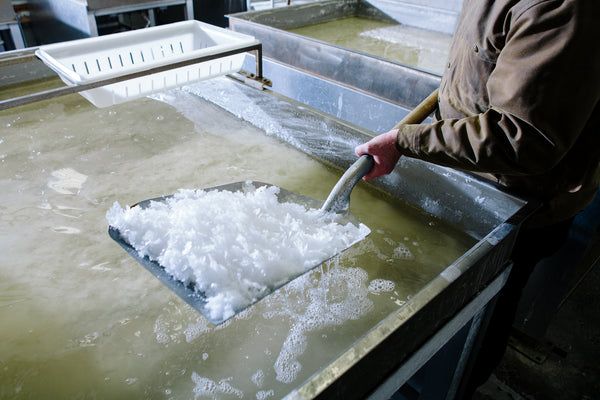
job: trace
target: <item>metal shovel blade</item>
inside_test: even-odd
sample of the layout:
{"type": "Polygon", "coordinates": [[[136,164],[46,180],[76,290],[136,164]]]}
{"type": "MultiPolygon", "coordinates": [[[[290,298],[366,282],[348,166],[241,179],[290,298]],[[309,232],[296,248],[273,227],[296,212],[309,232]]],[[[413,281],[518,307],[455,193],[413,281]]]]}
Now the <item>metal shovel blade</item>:
{"type": "MultiPolygon", "coordinates": [[[[158,262],[150,259],[146,256],[142,257],[135,248],[128,243],[117,228],[109,226],[108,233],[125,251],[143,266],[166,286],[201,314],[214,324],[219,324],[301,275],[328,260],[322,260],[311,268],[294,276],[289,276],[287,280],[276,287],[270,288],[258,298],[234,311],[233,315],[220,319],[212,318],[210,314],[206,309],[206,298],[205,294],[197,290],[191,285],[187,285],[171,276],[158,262]]],[[[294,193],[280,187],[277,197],[280,203],[294,203],[302,205],[308,208],[319,209],[323,211],[339,213],[337,223],[344,224],[351,223],[357,226],[361,223],[348,212],[350,192],[354,186],[372,167],[372,158],[369,163],[368,157],[363,156],[344,175],[337,184],[326,202],[294,193]],[[354,168],[358,162],[363,168],[354,168]]],[[[275,186],[266,183],[251,181],[245,181],[204,189],[206,191],[228,191],[235,192],[252,190],[251,186],[255,188],[275,186]]],[[[165,202],[174,195],[170,195],[142,201],[133,206],[145,208],[149,206],[151,202],[165,202]]],[[[334,257],[346,249],[341,249],[334,257]]]]}

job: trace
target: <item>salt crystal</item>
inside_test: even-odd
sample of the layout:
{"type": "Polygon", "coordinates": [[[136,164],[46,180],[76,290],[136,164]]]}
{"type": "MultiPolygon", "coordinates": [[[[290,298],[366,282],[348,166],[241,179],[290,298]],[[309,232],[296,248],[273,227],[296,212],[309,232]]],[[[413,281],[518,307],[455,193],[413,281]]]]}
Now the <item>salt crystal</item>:
{"type": "Polygon", "coordinates": [[[122,207],[116,202],[107,213],[107,220],[139,254],[159,263],[175,279],[192,286],[206,298],[206,309],[212,319],[226,319],[276,288],[316,266],[365,237],[371,231],[364,225],[356,226],[350,223],[343,225],[336,222],[334,214],[323,218],[318,209],[308,209],[297,203],[279,203],[277,196],[279,189],[274,186],[265,186],[255,189],[249,184],[245,190],[236,192],[214,190],[208,191],[182,190],[164,201],[150,202],[149,207],[122,207]]]}

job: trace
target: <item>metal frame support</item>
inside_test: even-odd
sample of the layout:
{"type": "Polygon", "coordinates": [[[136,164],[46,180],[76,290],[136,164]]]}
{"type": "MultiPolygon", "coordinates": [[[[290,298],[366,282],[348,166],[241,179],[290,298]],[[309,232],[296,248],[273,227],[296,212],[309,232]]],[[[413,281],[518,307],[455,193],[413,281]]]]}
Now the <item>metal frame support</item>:
{"type": "Polygon", "coordinates": [[[272,81],[268,79],[263,76],[263,70],[262,45],[259,45],[256,49],[251,52],[255,54],[255,66],[256,74],[254,74],[244,70],[240,70],[238,74],[242,75],[244,79],[244,83],[257,88],[261,90],[265,90],[265,86],[272,87],[272,81]]]}
{"type": "MultiPolygon", "coordinates": [[[[187,66],[198,63],[241,53],[250,52],[256,53],[256,75],[248,74],[247,79],[250,82],[257,82],[252,85],[271,86],[271,82],[262,76],[262,43],[257,43],[243,48],[232,50],[217,54],[199,57],[162,66],[150,68],[146,70],[85,84],[62,87],[5,100],[0,101],[0,110],[3,110],[36,102],[50,99],[124,81],[187,66]]],[[[0,60],[0,66],[4,63],[23,63],[37,59],[33,52],[0,60]]]]}
{"type": "Polygon", "coordinates": [[[26,46],[24,40],[20,26],[17,22],[10,22],[6,23],[0,22],[0,30],[7,30],[10,32],[11,38],[14,44],[16,49],[22,49],[26,46]]]}
{"type": "Polygon", "coordinates": [[[439,390],[445,389],[445,400],[452,400],[458,398],[463,380],[469,373],[469,362],[478,350],[478,341],[479,333],[485,330],[488,312],[493,307],[495,297],[504,285],[511,269],[511,265],[508,265],[477,297],[468,304],[430,339],[381,385],[367,398],[371,400],[388,400],[414,376],[423,369],[428,367],[427,364],[451,339],[460,334],[463,328],[468,329],[459,357],[454,366],[444,365],[450,369],[454,368],[454,372],[448,382],[431,382],[435,386],[436,393],[432,395],[431,390],[428,394],[426,387],[419,393],[413,393],[419,399],[427,399],[440,398],[439,390]]]}

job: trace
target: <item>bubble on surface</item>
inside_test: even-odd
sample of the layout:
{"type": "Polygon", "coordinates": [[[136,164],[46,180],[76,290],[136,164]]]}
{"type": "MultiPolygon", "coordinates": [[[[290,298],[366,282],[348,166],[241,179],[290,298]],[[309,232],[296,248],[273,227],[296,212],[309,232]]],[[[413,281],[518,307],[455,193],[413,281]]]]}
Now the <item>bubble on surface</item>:
{"type": "Polygon", "coordinates": [[[276,373],[276,379],[281,382],[287,384],[293,382],[296,378],[302,367],[302,366],[295,358],[296,355],[292,354],[286,349],[282,349],[281,353],[280,353],[274,366],[274,369],[276,373]]]}
{"type": "Polygon", "coordinates": [[[410,249],[406,245],[401,243],[400,245],[395,248],[393,254],[394,258],[404,260],[413,260],[416,258],[415,257],[410,249]]]}
{"type": "Polygon", "coordinates": [[[79,339],[79,346],[82,347],[87,347],[96,346],[99,336],[98,332],[91,332],[93,333],[86,334],[83,338],[79,339]]]}
{"type": "Polygon", "coordinates": [[[199,318],[196,323],[190,323],[184,331],[186,342],[190,343],[191,342],[199,337],[203,334],[210,332],[213,329],[209,326],[209,322],[204,318],[199,318]]]}
{"type": "Polygon", "coordinates": [[[378,294],[393,291],[395,287],[395,283],[393,281],[381,279],[375,279],[370,282],[370,283],[368,287],[369,292],[374,294],[378,294]]]}
{"type": "Polygon", "coordinates": [[[233,396],[239,398],[243,398],[243,392],[240,390],[233,387],[229,382],[232,378],[230,377],[216,382],[208,378],[201,376],[195,372],[192,372],[192,379],[196,386],[193,389],[195,399],[206,398],[219,398],[223,395],[233,396]]]}
{"type": "Polygon", "coordinates": [[[235,319],[240,320],[247,320],[251,318],[252,312],[250,308],[247,308],[241,311],[236,314],[235,319]]]}
{"type": "Polygon", "coordinates": [[[277,380],[284,383],[291,383],[296,379],[303,366],[297,359],[307,350],[308,336],[312,333],[331,326],[339,326],[349,320],[357,320],[372,309],[373,303],[368,297],[368,274],[362,268],[342,268],[337,263],[337,259],[333,259],[320,270],[321,276],[317,279],[310,274],[302,276],[272,295],[267,299],[275,306],[284,303],[280,297],[288,298],[297,296],[302,300],[297,302],[297,308],[289,307],[283,310],[272,309],[262,315],[266,319],[287,316],[290,322],[290,329],[278,355],[274,367],[277,380]]]}
{"type": "Polygon", "coordinates": [[[263,386],[265,377],[264,373],[262,369],[259,369],[256,373],[252,375],[251,379],[252,381],[256,386],[260,388],[263,386]]]}
{"type": "Polygon", "coordinates": [[[256,398],[258,400],[264,400],[275,396],[274,390],[270,390],[266,391],[262,390],[258,392],[257,391],[256,398]]]}
{"type": "Polygon", "coordinates": [[[183,327],[179,321],[170,317],[167,313],[163,315],[161,315],[156,319],[154,327],[154,332],[156,336],[156,341],[161,344],[176,343],[181,342],[181,332],[183,331],[183,327]]]}

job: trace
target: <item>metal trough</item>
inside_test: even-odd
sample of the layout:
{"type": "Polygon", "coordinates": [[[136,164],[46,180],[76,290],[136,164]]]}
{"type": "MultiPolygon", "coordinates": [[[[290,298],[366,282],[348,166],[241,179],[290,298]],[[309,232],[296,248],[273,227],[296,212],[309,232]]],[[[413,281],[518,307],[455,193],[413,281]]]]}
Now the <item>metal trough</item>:
{"type": "MultiPolygon", "coordinates": [[[[470,320],[477,316],[503,284],[514,239],[520,225],[529,212],[527,203],[467,174],[404,158],[391,175],[377,180],[369,188],[391,203],[401,202],[452,227],[462,235],[470,237],[475,244],[412,295],[401,305],[394,306],[391,312],[375,309],[359,320],[369,327],[347,346],[324,359],[323,347],[348,339],[347,329],[358,321],[349,321],[311,336],[313,341],[304,351],[302,362],[318,359],[320,364],[306,367],[310,374],[289,383],[278,382],[276,396],[292,399],[323,398],[360,399],[380,393],[379,398],[384,398],[387,385],[402,386],[424,363],[414,363],[413,356],[427,350],[425,360],[430,358],[436,346],[430,347],[431,337],[444,344],[463,326],[470,327],[470,320]],[[392,385],[388,378],[408,367],[407,378],[397,378],[392,385]],[[447,328],[461,315],[465,315],[456,329],[447,328]]],[[[328,165],[343,171],[356,159],[353,150],[355,145],[370,138],[373,133],[327,115],[270,91],[262,91],[230,78],[220,78],[185,87],[181,92],[205,99],[208,103],[185,102],[185,107],[198,104],[210,110],[203,112],[195,108],[191,115],[207,114],[207,122],[211,115],[210,107],[219,106],[240,120],[244,120],[328,165]]],[[[270,353],[291,328],[282,322],[279,336],[270,337],[270,330],[280,319],[263,319],[265,310],[233,321],[227,328],[212,330],[202,324],[197,330],[202,339],[179,342],[160,347],[136,344],[145,357],[159,357],[156,366],[192,360],[192,378],[199,387],[204,366],[217,365],[210,379],[221,379],[220,387],[240,385],[245,382],[256,391],[249,378],[238,378],[233,371],[241,362],[245,372],[272,371],[275,357],[270,353]],[[258,338],[268,342],[268,352],[257,351],[242,361],[238,359],[256,346],[252,341],[258,338]],[[222,344],[223,338],[236,341],[236,346],[222,344]]],[[[108,276],[123,276],[107,285],[98,274],[93,293],[105,293],[110,305],[120,303],[119,311],[136,305],[130,294],[118,292],[140,274],[125,272],[132,266],[114,261],[99,266],[109,266],[108,276]]],[[[177,303],[152,293],[144,293],[150,312],[122,323],[135,326],[161,313],[164,307],[182,307],[177,303]]],[[[144,112],[149,103],[133,103],[89,116],[116,117],[144,112]]],[[[133,397],[150,393],[164,393],[164,387],[152,387],[154,375],[149,375],[142,386],[129,386],[133,397]]],[[[173,168],[169,180],[197,182],[202,174],[182,172],[179,168],[173,168]]],[[[64,97],[66,111],[75,113],[86,111],[85,103],[78,98],[64,97]],[[72,106],[79,101],[83,106],[72,106]]],[[[87,328],[98,332],[119,330],[121,325],[111,320],[108,328],[101,326],[104,317],[100,316],[87,328]]],[[[144,123],[144,132],[152,131],[153,140],[169,133],[158,123],[144,123]]],[[[115,174],[143,178],[149,171],[136,165],[132,170],[117,169],[115,174]]],[[[103,359],[103,342],[113,338],[108,335],[88,349],[96,359],[103,359]]],[[[92,255],[109,245],[107,237],[105,242],[92,239],[87,250],[92,255]]],[[[111,135],[99,135],[99,148],[113,146],[111,135]]],[[[168,180],[150,179],[155,190],[171,191],[164,188],[168,180]]],[[[154,330],[163,327],[163,318],[178,318],[178,311],[157,319],[154,330]]],[[[366,266],[372,279],[387,268],[366,266]]],[[[69,197],[76,208],[91,202],[77,197],[69,197]]],[[[21,110],[17,108],[1,112],[0,117],[10,118],[21,110]]],[[[95,204],[89,213],[82,213],[81,221],[86,220],[100,207],[95,204]]],[[[90,185],[97,184],[105,178],[100,174],[90,178],[90,185]]],[[[182,376],[170,374],[168,382],[181,382],[182,376]]],[[[147,332],[132,331],[130,336],[137,340],[147,332]]],[[[91,375],[90,382],[105,380],[104,375],[91,375]]],[[[31,208],[35,219],[41,210],[33,205],[21,213],[31,208]]],[[[52,358],[51,354],[36,354],[37,359],[52,358]]],[[[11,235],[29,234],[10,228],[11,235]]],[[[190,371],[184,371],[186,382],[191,382],[190,371]]],[[[53,103],[45,102],[43,107],[55,110],[53,103]]],[[[160,154],[143,158],[153,162],[160,154]]],[[[168,143],[164,151],[169,152],[175,143],[168,143]]],[[[99,223],[91,221],[91,233],[99,223]]],[[[202,133],[194,132],[185,137],[194,137],[202,133]]],[[[76,127],[83,135],[89,130],[76,127]]],[[[61,130],[57,137],[68,137],[61,130]]],[[[26,392],[29,388],[21,384],[20,389],[26,392]]],[[[27,224],[20,223],[21,229],[26,229],[27,224]]],[[[132,375],[118,377],[123,381],[132,375]]],[[[47,264],[56,262],[51,256],[47,264]]],[[[36,111],[28,105],[27,112],[36,111]]],[[[382,262],[373,257],[372,263],[382,262]]],[[[438,385],[446,391],[448,386],[438,385]]],[[[116,200],[114,192],[109,197],[116,200]]]]}
{"type": "Polygon", "coordinates": [[[384,21],[397,22],[390,16],[368,2],[361,0],[348,0],[346,1],[326,1],[261,11],[240,13],[229,15],[229,26],[233,30],[252,35],[263,43],[263,53],[265,57],[293,67],[352,87],[405,107],[413,108],[439,85],[440,78],[438,74],[428,72],[379,57],[288,32],[285,30],[311,24],[330,21],[345,17],[356,16],[384,21]]]}
{"type": "MultiPolygon", "coordinates": [[[[371,394],[380,399],[377,387],[385,386],[385,377],[403,368],[413,354],[426,345],[427,339],[454,322],[453,317],[469,306],[476,313],[483,312],[488,301],[503,285],[509,266],[509,258],[517,232],[522,222],[531,212],[533,206],[467,174],[412,159],[403,158],[391,175],[376,180],[372,183],[384,192],[434,216],[477,239],[477,243],[461,257],[430,282],[403,307],[385,317],[351,347],[334,359],[288,395],[288,399],[329,398],[362,399],[371,394]],[[485,301],[477,298],[488,287],[493,287],[492,294],[484,294],[485,301]]],[[[307,110],[275,94],[258,91],[231,81],[226,86],[233,85],[228,89],[219,84],[213,87],[211,82],[189,90],[268,131],[273,129],[266,125],[261,127],[261,121],[282,121],[273,133],[297,148],[329,164],[345,170],[355,159],[354,146],[370,138],[371,132],[322,116],[314,110],[307,110]],[[260,121],[253,117],[257,110],[222,96],[223,91],[236,93],[236,97],[249,100],[251,104],[260,104],[260,121]]],[[[363,105],[368,108],[369,97],[365,95],[363,105]]],[[[451,336],[435,339],[445,343],[451,336]]],[[[461,372],[457,370],[455,379],[461,380],[461,372]]],[[[475,335],[479,327],[475,326],[470,334],[475,335]]],[[[442,384],[438,389],[449,389],[442,384]]],[[[473,312],[466,319],[474,317],[473,312]]]]}

